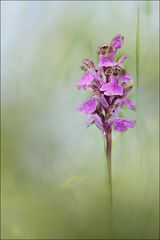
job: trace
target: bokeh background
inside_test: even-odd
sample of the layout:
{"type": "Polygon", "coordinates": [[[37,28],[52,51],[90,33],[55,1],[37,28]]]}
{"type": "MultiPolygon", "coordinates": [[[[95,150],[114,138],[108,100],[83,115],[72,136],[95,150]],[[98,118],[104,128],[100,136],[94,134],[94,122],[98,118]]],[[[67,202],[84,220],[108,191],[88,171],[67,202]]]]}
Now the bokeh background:
{"type": "Polygon", "coordinates": [[[1,199],[1,239],[159,239],[158,216],[158,181],[159,170],[158,157],[158,127],[159,117],[158,110],[159,100],[158,95],[159,83],[158,62],[159,26],[158,22],[159,12],[159,1],[33,1],[1,1],[1,90],[2,108],[1,121],[1,199]],[[82,75],[80,68],[81,62],[85,57],[97,61],[96,50],[98,46],[111,40],[116,33],[124,35],[125,41],[120,53],[126,53],[130,54],[130,60],[126,63],[126,67],[135,80],[131,98],[138,104],[137,113],[131,113],[127,109],[124,113],[126,117],[134,117],[137,121],[137,127],[123,134],[113,132],[113,209],[110,208],[110,204],[104,150],[103,138],[99,130],[94,125],[86,130],[85,125],[86,116],[74,110],[76,106],[86,98],[90,93],[76,90],[75,85],[82,75]],[[136,77],[136,47],[137,15],[138,7],[140,16],[139,29],[140,38],[139,59],[140,63],[139,74],[139,86],[137,90],[136,77]]]}

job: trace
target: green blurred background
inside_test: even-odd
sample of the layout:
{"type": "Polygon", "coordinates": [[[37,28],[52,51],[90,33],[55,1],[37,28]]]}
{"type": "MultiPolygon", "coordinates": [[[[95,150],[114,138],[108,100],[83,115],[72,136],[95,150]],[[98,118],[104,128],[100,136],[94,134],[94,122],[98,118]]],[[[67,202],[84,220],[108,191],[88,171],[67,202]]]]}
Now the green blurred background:
{"type": "Polygon", "coordinates": [[[158,129],[159,117],[158,110],[159,100],[158,96],[159,78],[158,68],[159,60],[158,49],[159,38],[158,33],[159,1],[153,1],[61,1],[1,1],[1,31],[2,35],[1,44],[1,78],[2,111],[1,134],[1,178],[2,182],[1,195],[1,239],[159,239],[158,216],[159,211],[158,188],[158,129]],[[120,33],[126,38],[121,53],[128,53],[131,57],[126,66],[136,83],[136,25],[138,7],[140,11],[140,64],[138,97],[136,90],[136,85],[130,97],[139,104],[136,114],[126,110],[124,116],[136,118],[137,122],[137,127],[123,134],[113,132],[113,209],[110,208],[109,195],[106,172],[103,139],[99,130],[95,126],[85,129],[85,116],[74,109],[90,93],[76,90],[75,85],[82,75],[80,68],[82,59],[89,58],[96,61],[96,50],[99,45],[110,41],[115,34],[120,33]]]}

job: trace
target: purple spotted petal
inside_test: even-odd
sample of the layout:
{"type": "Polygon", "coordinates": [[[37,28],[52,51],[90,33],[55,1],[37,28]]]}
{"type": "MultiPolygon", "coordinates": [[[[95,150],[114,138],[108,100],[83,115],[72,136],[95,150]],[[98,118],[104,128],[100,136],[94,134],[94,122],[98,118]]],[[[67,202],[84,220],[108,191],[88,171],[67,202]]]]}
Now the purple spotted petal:
{"type": "Polygon", "coordinates": [[[128,129],[126,125],[122,120],[116,119],[114,122],[114,126],[113,124],[114,130],[115,130],[119,132],[124,132],[128,130],[126,129],[128,129]]]}
{"type": "Polygon", "coordinates": [[[133,120],[123,119],[124,122],[128,128],[133,128],[135,126],[136,122],[137,121],[133,120]]]}
{"type": "Polygon", "coordinates": [[[114,120],[114,125],[113,123],[114,130],[118,131],[119,132],[123,132],[127,131],[128,128],[132,128],[134,127],[136,122],[135,120],[131,120],[118,118],[114,120]]]}
{"type": "Polygon", "coordinates": [[[87,87],[91,82],[92,80],[93,82],[94,77],[88,72],[86,72],[82,78],[80,80],[77,85],[76,85],[78,89],[84,88],[83,89],[87,88],[87,87]]]}
{"type": "Polygon", "coordinates": [[[129,109],[133,110],[137,109],[136,108],[135,104],[129,99],[123,99],[121,102],[122,107],[124,105],[126,105],[129,109]]]}
{"type": "Polygon", "coordinates": [[[128,73],[124,74],[126,75],[120,76],[120,80],[123,82],[129,82],[133,80],[133,78],[131,77],[132,76],[128,74],[128,73]]]}
{"type": "Polygon", "coordinates": [[[116,63],[114,63],[114,59],[116,52],[117,51],[113,51],[113,52],[109,54],[106,56],[100,56],[99,62],[99,66],[103,66],[107,67],[112,66],[116,63]]]}
{"type": "Polygon", "coordinates": [[[124,37],[121,35],[117,35],[112,39],[111,43],[111,47],[112,45],[113,49],[116,49],[121,48],[121,47],[123,43],[124,37]]]}
{"type": "Polygon", "coordinates": [[[90,114],[94,112],[95,112],[96,108],[96,99],[95,98],[91,98],[87,100],[78,107],[77,110],[86,114],[90,114]]]}
{"type": "Polygon", "coordinates": [[[111,67],[115,65],[115,63],[113,61],[109,60],[104,56],[102,56],[101,58],[100,56],[99,66],[111,67]]]}
{"type": "Polygon", "coordinates": [[[87,121],[87,125],[89,125],[93,123],[95,123],[97,127],[101,129],[104,134],[105,132],[101,118],[96,114],[95,115],[91,115],[89,119],[87,121]]]}
{"type": "Polygon", "coordinates": [[[102,55],[99,60],[99,65],[101,66],[103,66],[110,60],[106,57],[108,56],[104,56],[102,55]]]}
{"type": "Polygon", "coordinates": [[[120,64],[129,59],[129,56],[127,55],[124,55],[120,56],[117,62],[119,64],[120,64]]]}
{"type": "Polygon", "coordinates": [[[116,95],[120,95],[120,97],[123,93],[123,87],[119,85],[118,86],[118,81],[114,78],[112,78],[110,82],[105,84],[103,84],[103,85],[100,89],[101,91],[105,91],[104,94],[104,95],[111,96],[116,95]]]}

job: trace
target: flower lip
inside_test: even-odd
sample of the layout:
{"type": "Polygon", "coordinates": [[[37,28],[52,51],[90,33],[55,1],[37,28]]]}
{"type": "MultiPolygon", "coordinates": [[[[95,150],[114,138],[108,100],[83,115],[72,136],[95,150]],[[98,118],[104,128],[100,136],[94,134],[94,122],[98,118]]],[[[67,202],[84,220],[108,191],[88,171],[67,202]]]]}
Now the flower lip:
{"type": "Polygon", "coordinates": [[[90,98],[88,99],[80,105],[77,109],[79,111],[84,113],[88,115],[89,114],[90,114],[96,111],[97,103],[95,98],[90,98]]]}
{"type": "Polygon", "coordinates": [[[128,130],[128,128],[132,128],[134,127],[136,122],[135,120],[125,119],[120,118],[116,118],[115,120],[114,118],[114,124],[113,122],[114,130],[115,130],[119,132],[124,132],[128,130]]]}
{"type": "Polygon", "coordinates": [[[115,58],[116,51],[112,51],[110,54],[106,55],[104,55],[100,56],[99,61],[99,66],[104,67],[114,66],[115,65],[114,60],[114,56],[115,58]]]}
{"type": "Polygon", "coordinates": [[[112,77],[110,81],[110,82],[103,84],[101,88],[99,89],[102,91],[104,91],[104,95],[111,96],[115,95],[119,95],[122,96],[123,92],[123,88],[120,84],[119,86],[117,79],[114,77],[112,77]]]}
{"type": "Polygon", "coordinates": [[[78,89],[82,89],[80,88],[86,89],[89,85],[94,79],[94,78],[89,72],[88,70],[79,81],[76,86],[77,86],[78,89]]]}

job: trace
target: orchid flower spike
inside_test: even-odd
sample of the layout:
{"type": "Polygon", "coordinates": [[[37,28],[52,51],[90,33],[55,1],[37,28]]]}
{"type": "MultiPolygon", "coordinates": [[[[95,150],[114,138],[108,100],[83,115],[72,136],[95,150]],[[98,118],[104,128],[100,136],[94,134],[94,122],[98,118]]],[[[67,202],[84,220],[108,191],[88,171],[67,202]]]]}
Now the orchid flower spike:
{"type": "Polygon", "coordinates": [[[131,89],[132,88],[128,88],[128,82],[133,82],[133,79],[124,68],[122,63],[129,59],[128,55],[123,55],[118,58],[118,60],[115,60],[116,53],[122,46],[124,38],[121,34],[115,36],[112,40],[110,44],[104,44],[98,48],[97,52],[99,59],[97,67],[92,60],[87,59],[83,61],[83,66],[82,68],[85,72],[82,77],[76,85],[78,89],[92,89],[92,96],[78,107],[77,106],[77,110],[86,114],[89,115],[88,125],[95,124],[106,136],[108,128],[112,128],[116,131],[121,132],[127,131],[129,127],[130,128],[134,128],[136,121],[125,118],[123,119],[118,116],[123,106],[127,106],[130,110],[135,110],[135,104],[127,97],[131,89]]]}

